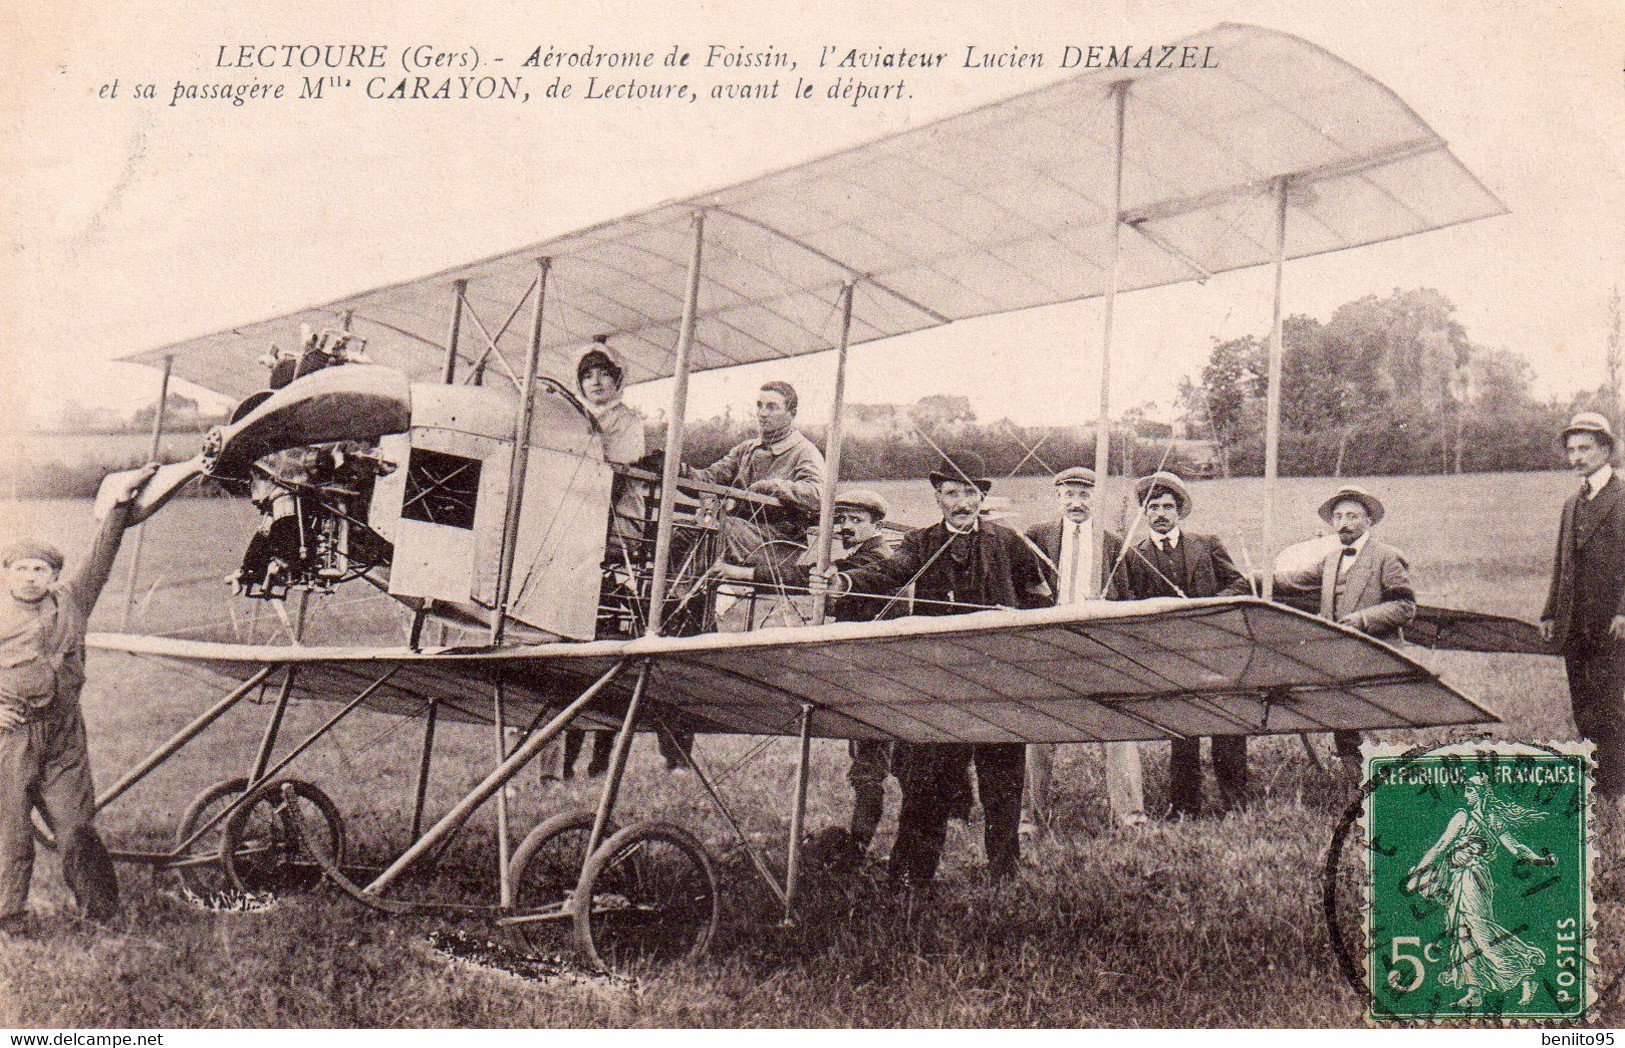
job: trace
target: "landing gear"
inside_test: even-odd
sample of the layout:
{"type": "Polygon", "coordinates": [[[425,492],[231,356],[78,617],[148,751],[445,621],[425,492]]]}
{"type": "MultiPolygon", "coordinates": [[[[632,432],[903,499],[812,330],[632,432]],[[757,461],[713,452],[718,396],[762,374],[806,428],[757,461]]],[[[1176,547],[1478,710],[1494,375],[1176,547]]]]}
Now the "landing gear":
{"type": "Polygon", "coordinates": [[[573,900],[575,931],[591,962],[602,970],[625,969],[649,963],[667,963],[696,958],[705,952],[718,926],[720,901],[715,871],[702,845],[689,833],[668,823],[638,822],[612,835],[589,860],[573,900]]]}
{"type": "Polygon", "coordinates": [[[242,892],[298,893],[313,890],[323,879],[322,871],[299,832],[320,834],[319,844],[337,865],[343,865],[346,841],[338,806],[321,790],[307,781],[264,782],[255,789],[254,796],[225,821],[220,844],[221,865],[229,885],[242,892]],[[298,805],[298,819],[289,807],[298,805]],[[284,786],[291,787],[291,797],[285,794],[284,786]]]}
{"type": "MultiPolygon", "coordinates": [[[[586,850],[595,817],[591,810],[557,814],[541,823],[528,834],[516,851],[510,867],[515,909],[522,914],[528,911],[552,912],[553,919],[534,920],[508,925],[508,931],[512,944],[516,949],[535,954],[549,952],[559,946],[559,937],[555,929],[566,915],[564,908],[576,887],[586,858],[586,850]]],[[[606,831],[612,834],[618,827],[612,822],[606,831]]]]}

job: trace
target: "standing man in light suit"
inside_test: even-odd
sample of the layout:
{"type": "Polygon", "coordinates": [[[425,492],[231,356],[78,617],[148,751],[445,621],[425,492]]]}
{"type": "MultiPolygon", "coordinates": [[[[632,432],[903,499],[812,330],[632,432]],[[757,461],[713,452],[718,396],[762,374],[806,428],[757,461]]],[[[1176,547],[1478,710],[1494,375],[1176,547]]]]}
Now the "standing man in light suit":
{"type": "MultiPolygon", "coordinates": [[[[1048,561],[1042,564],[1045,579],[1059,606],[1111,595],[1108,581],[1118,567],[1123,539],[1107,529],[1102,537],[1103,563],[1095,563],[1097,544],[1090,506],[1097,479],[1093,470],[1077,465],[1057,473],[1053,481],[1059,516],[1030,528],[1025,536],[1048,561]]],[[[1142,763],[1138,742],[1105,743],[1105,774],[1110,810],[1115,825],[1129,826],[1145,822],[1142,763]]],[[[1027,824],[1045,823],[1050,819],[1051,785],[1057,747],[1053,744],[1034,744],[1027,747],[1027,824]]]]}
{"type": "MultiPolygon", "coordinates": [[[[1328,554],[1321,566],[1319,615],[1382,640],[1401,640],[1403,628],[1415,618],[1416,602],[1405,554],[1375,538],[1370,532],[1386,515],[1382,501],[1364,489],[1350,485],[1337,490],[1319,509],[1319,517],[1336,531],[1340,545],[1328,554]]],[[[1336,749],[1346,772],[1356,779],[1361,772],[1360,731],[1335,731],[1336,749]]]]}
{"type": "Polygon", "coordinates": [[[1576,415],[1562,434],[1570,467],[1582,478],[1580,489],[1565,502],[1548,598],[1541,619],[1542,634],[1563,653],[1568,678],[1573,718],[1579,735],[1596,743],[1596,789],[1600,795],[1616,799],[1625,794],[1625,487],[1610,463],[1616,439],[1608,419],[1599,413],[1587,412],[1576,415]]]}

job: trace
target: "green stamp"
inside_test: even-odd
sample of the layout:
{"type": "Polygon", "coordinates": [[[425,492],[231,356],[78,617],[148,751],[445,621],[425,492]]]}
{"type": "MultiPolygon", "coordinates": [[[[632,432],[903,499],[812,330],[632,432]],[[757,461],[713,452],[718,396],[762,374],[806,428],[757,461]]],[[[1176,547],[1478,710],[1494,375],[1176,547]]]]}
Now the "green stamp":
{"type": "Polygon", "coordinates": [[[1366,963],[1369,1019],[1376,1021],[1583,1019],[1592,998],[1590,744],[1562,742],[1549,746],[1483,741],[1406,754],[1395,747],[1367,748],[1364,828],[1366,859],[1366,963]]]}

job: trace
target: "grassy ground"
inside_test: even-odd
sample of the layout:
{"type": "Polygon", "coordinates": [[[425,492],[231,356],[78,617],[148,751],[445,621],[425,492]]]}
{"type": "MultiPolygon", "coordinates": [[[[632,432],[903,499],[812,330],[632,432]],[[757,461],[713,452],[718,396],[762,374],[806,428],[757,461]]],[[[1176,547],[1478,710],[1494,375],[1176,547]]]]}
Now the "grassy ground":
{"type": "MultiPolygon", "coordinates": [[[[380,918],[328,892],[286,900],[264,914],[200,911],[178,897],[170,875],[125,868],[126,913],[105,930],[73,923],[54,859],[43,859],[34,889],[43,933],[32,941],[0,943],[0,1026],[933,1026],[937,1025],[1314,1026],[1358,1024],[1362,1006],[1337,969],[1319,899],[1327,846],[1349,797],[1314,773],[1297,738],[1256,740],[1251,764],[1258,803],[1245,815],[1119,832],[1109,829],[1097,752],[1089,746],[1063,751],[1058,831],[1031,843],[1020,883],[992,890],[977,881],[977,835],[954,826],[938,899],[913,909],[860,878],[855,885],[814,876],[801,926],[781,930],[742,853],[691,778],[666,776],[648,741],[639,740],[622,814],[665,817],[696,830],[723,866],[725,927],[709,961],[653,974],[631,992],[603,985],[534,984],[448,961],[425,944],[440,922],[380,918]]],[[[1539,605],[1566,474],[1374,480],[1391,509],[1384,535],[1409,552],[1423,600],[1533,617],[1539,605]]],[[[228,614],[216,584],[245,538],[242,508],[209,501],[168,510],[147,540],[138,624],[171,633],[209,619],[263,637],[280,627],[266,612],[256,626],[228,614]]],[[[418,735],[414,724],[361,713],[299,765],[337,799],[362,862],[389,857],[403,846],[418,735]]],[[[206,704],[219,685],[142,663],[95,656],[85,703],[98,770],[106,783],[206,704]]],[[[249,761],[265,710],[256,706],[235,712],[102,815],[106,835],[122,848],[166,843],[186,802],[211,781],[241,773],[249,761]]],[[[1522,740],[1571,736],[1566,693],[1555,659],[1427,654],[1450,681],[1504,716],[1492,733],[1522,740]]],[[[752,839],[781,850],[788,826],[793,744],[783,740],[729,778],[725,788],[752,839]]],[[[1625,931],[1625,875],[1619,819],[1605,820],[1597,871],[1599,957],[1605,974],[1620,971],[1625,931]]],[[[1259,545],[1257,481],[1199,483],[1193,528],[1221,533],[1235,551],[1259,545]]],[[[430,811],[443,811],[490,766],[489,732],[445,727],[430,811]]],[[[89,536],[88,506],[77,502],[0,507],[0,531],[36,530],[79,552],[89,536]]],[[[493,883],[494,839],[488,815],[466,834],[435,889],[454,892],[493,883]]],[[[809,826],[843,823],[848,796],[842,747],[817,743],[809,826]]],[[[541,784],[527,771],[512,802],[519,833],[556,810],[592,803],[591,785],[541,784]]],[[[1327,482],[1286,481],[1279,506],[1281,539],[1311,534],[1327,482]]],[[[316,612],[314,628],[393,624],[374,601],[337,607],[338,597],[316,612]]],[[[929,493],[922,484],[882,484],[902,520],[929,520],[929,493]]],[[[1001,482],[1024,521],[1048,511],[1046,482],[1001,482]]],[[[748,740],[704,738],[698,754],[713,770],[733,765],[753,744],[748,740]]],[[[1154,804],[1166,792],[1165,748],[1149,746],[1147,791],[1154,804]]],[[[1354,931],[1354,863],[1344,860],[1339,880],[1346,935],[1354,931]]],[[[121,564],[96,625],[116,628],[123,609],[121,564]]],[[[332,708],[296,708],[284,732],[313,728],[332,708]]]]}

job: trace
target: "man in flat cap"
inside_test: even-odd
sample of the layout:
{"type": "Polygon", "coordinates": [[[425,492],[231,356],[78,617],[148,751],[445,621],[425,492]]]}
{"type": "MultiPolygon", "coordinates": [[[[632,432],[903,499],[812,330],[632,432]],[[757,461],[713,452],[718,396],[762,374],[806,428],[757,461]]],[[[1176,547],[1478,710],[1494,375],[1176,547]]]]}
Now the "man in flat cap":
{"type": "MultiPolygon", "coordinates": [[[[915,614],[944,616],[997,608],[1037,607],[1048,595],[1037,557],[1021,536],[1001,524],[981,519],[980,506],[991,486],[981,456],[967,451],[946,456],[948,461],[928,475],[943,519],[904,536],[892,556],[864,567],[812,576],[814,591],[825,589],[837,599],[850,594],[894,593],[913,582],[915,614]]],[[[998,879],[1013,876],[1020,856],[1019,822],[1024,772],[1024,745],[1006,744],[921,744],[898,747],[903,795],[898,834],[889,863],[896,883],[921,887],[934,880],[955,800],[961,796],[967,765],[974,764],[985,817],[984,837],[989,873],[998,879]]]]}
{"type": "Polygon", "coordinates": [[[87,622],[110,573],[126,527],[132,501],[156,472],[155,464],[139,471],[106,515],[92,550],[76,571],[63,578],[64,557],[54,546],[32,541],[12,543],[1,556],[8,594],[0,600],[0,930],[16,934],[27,929],[26,903],[33,869],[34,843],[30,809],[38,804],[59,842],[64,877],[87,918],[108,919],[118,911],[117,879],[110,859],[93,826],[95,803],[84,722],[78,702],[85,677],[84,653],[87,622]]]}
{"type": "MultiPolygon", "coordinates": [[[[833,562],[838,571],[853,571],[887,559],[893,547],[879,526],[890,511],[885,499],[874,491],[853,488],[839,491],[833,503],[833,535],[840,541],[842,552],[833,562]]],[[[849,745],[851,761],[848,774],[854,797],[850,825],[851,838],[861,851],[868,850],[884,813],[884,781],[893,771],[892,756],[893,746],[890,740],[852,740],[849,745]]],[[[886,594],[878,596],[851,595],[829,603],[831,617],[840,620],[863,621],[907,615],[909,603],[886,594]]]]}
{"type": "Polygon", "coordinates": [[[704,469],[684,469],[686,477],[775,497],[780,505],[745,516],[728,515],[723,518],[723,561],[736,567],[767,568],[780,579],[805,549],[807,529],[817,521],[826,471],[824,455],[795,425],[799,396],[788,382],[774,381],[762,385],[756,400],[757,437],[741,442],[714,464],[704,469]]]}
{"type": "MultiPolygon", "coordinates": [[[[1125,599],[1146,599],[1162,597],[1197,598],[1246,595],[1251,588],[1218,537],[1186,530],[1181,523],[1191,514],[1193,498],[1181,478],[1171,472],[1159,471],[1136,481],[1135,494],[1151,534],[1135,545],[1125,559],[1120,586],[1125,599]]],[[[1169,769],[1169,815],[1176,817],[1195,817],[1202,812],[1202,775],[1199,737],[1173,741],[1169,769]]],[[[1220,735],[1211,737],[1211,758],[1222,809],[1228,811],[1245,803],[1247,786],[1247,740],[1245,735],[1220,735]]]]}
{"type": "MultiPolygon", "coordinates": [[[[1324,523],[1335,530],[1340,544],[1321,562],[1319,615],[1383,640],[1398,639],[1416,615],[1416,601],[1405,554],[1375,538],[1370,531],[1385,517],[1385,507],[1376,496],[1358,486],[1348,485],[1339,489],[1320,506],[1319,515],[1324,523]]],[[[1334,732],[1337,751],[1346,772],[1354,779],[1361,773],[1360,732],[1351,730],[1334,732]]]]}
{"type": "MultiPolygon", "coordinates": [[[[1042,569],[1057,606],[1110,596],[1112,571],[1120,568],[1122,537],[1106,529],[1097,541],[1091,506],[1097,478],[1093,470],[1075,465],[1056,474],[1052,482],[1058,516],[1029,528],[1025,536],[1042,555],[1042,569]]],[[[1113,822],[1120,826],[1132,826],[1146,821],[1143,790],[1142,760],[1138,742],[1104,744],[1105,768],[1108,802],[1113,822]]],[[[1048,824],[1051,814],[1053,770],[1058,748],[1055,744],[1033,744],[1027,748],[1027,822],[1032,825],[1048,824]]]]}
{"type": "Polygon", "coordinates": [[[1564,504],[1549,593],[1541,618],[1542,634],[1564,654],[1576,731],[1596,744],[1596,789],[1603,797],[1618,798],[1625,794],[1625,488],[1610,463],[1616,439],[1609,420],[1599,413],[1586,412],[1576,415],[1561,433],[1569,465],[1581,479],[1580,488],[1564,504]]]}

